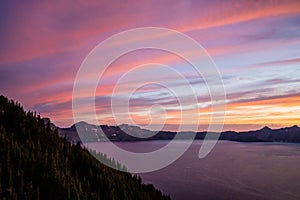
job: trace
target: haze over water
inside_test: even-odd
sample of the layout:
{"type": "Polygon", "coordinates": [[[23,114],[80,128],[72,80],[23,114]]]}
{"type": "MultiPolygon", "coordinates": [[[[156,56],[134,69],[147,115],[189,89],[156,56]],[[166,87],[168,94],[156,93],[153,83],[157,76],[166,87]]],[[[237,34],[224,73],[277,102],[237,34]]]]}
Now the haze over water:
{"type": "MultiPolygon", "coordinates": [[[[300,173],[299,169],[300,163],[300,144],[284,143],[244,143],[224,141],[219,141],[211,153],[202,160],[197,157],[202,141],[195,141],[185,154],[175,162],[165,168],[155,172],[140,174],[144,182],[153,184],[165,193],[170,194],[171,198],[176,200],[187,199],[237,199],[250,200],[254,199],[271,200],[281,199],[292,200],[300,199],[300,181],[300,173]]],[[[126,142],[118,143],[119,146],[125,149],[137,152],[143,152],[159,148],[166,144],[169,141],[150,141],[146,142],[126,142]]],[[[88,146],[96,149],[97,143],[93,143],[88,146]]],[[[111,152],[112,157],[115,152],[111,152]]],[[[105,143],[100,144],[105,146],[105,143]]]]}

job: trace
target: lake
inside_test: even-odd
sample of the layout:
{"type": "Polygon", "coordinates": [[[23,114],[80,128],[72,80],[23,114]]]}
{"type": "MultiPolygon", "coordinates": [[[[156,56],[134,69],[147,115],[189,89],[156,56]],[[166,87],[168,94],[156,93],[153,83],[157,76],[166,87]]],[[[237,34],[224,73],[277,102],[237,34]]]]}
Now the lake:
{"type": "MultiPolygon", "coordinates": [[[[300,200],[300,144],[284,143],[245,143],[225,141],[219,141],[207,157],[200,159],[197,157],[202,141],[194,141],[188,150],[176,161],[170,165],[158,171],[140,174],[144,183],[149,183],[153,184],[164,193],[170,195],[172,199],[178,200],[185,199],[203,199],[207,200],[211,199],[215,200],[236,199],[251,200],[255,199],[270,200],[282,199],[289,200],[300,200]]],[[[169,141],[146,141],[144,142],[119,142],[115,144],[125,149],[136,152],[147,152],[161,147],[167,144],[169,141]]],[[[89,143],[89,147],[97,150],[98,143],[89,143]]],[[[100,145],[105,146],[105,141],[100,145]]],[[[112,151],[110,156],[115,155],[112,151]]]]}

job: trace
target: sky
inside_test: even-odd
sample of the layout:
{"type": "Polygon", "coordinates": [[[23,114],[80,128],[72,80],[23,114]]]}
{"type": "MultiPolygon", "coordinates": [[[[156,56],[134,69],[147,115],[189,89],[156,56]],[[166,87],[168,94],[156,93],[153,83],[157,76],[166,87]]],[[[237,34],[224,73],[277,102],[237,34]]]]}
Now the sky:
{"type": "MultiPolygon", "coordinates": [[[[24,2],[10,1],[0,1],[0,93],[22,103],[25,109],[35,111],[43,117],[50,117],[55,124],[62,127],[69,127],[74,123],[72,111],[72,95],[75,78],[82,63],[89,53],[101,42],[115,34],[134,28],[149,27],[159,27],[171,29],[183,33],[198,42],[207,52],[218,68],[226,91],[226,106],[224,130],[242,130],[257,129],[267,126],[275,128],[300,124],[300,1],[268,1],[233,1],[199,1],[193,0],[175,1],[171,0],[151,1],[93,1],[75,0],[73,1],[28,1],[24,2]]],[[[159,127],[163,123],[165,130],[175,130],[182,122],[180,113],[184,113],[184,124],[186,131],[195,121],[195,114],[199,119],[199,130],[205,130],[210,122],[212,114],[209,91],[202,77],[195,74],[187,62],[172,53],[151,49],[144,49],[121,56],[108,67],[98,85],[95,95],[95,106],[99,123],[112,125],[128,122],[128,117],[136,124],[143,126],[149,124],[159,127]],[[172,94],[171,90],[158,84],[143,84],[147,82],[168,82],[172,87],[184,92],[184,83],[177,80],[173,75],[153,65],[144,68],[134,73],[135,79],[122,83],[118,82],[123,76],[137,66],[151,63],[158,63],[169,66],[183,75],[194,89],[198,100],[196,104],[186,93],[172,94]],[[117,95],[121,103],[132,85],[139,88],[131,95],[129,113],[117,110],[118,120],[112,115],[111,100],[115,87],[120,86],[117,95]],[[183,106],[178,101],[178,97],[184,97],[185,101],[183,106]]],[[[114,45],[108,53],[125,45],[130,45],[130,41],[124,41],[114,45]]],[[[139,40],[146,40],[152,37],[146,34],[139,40]]],[[[79,98],[86,98],[83,93],[79,98]]],[[[82,112],[86,112],[82,106],[82,112]]]]}

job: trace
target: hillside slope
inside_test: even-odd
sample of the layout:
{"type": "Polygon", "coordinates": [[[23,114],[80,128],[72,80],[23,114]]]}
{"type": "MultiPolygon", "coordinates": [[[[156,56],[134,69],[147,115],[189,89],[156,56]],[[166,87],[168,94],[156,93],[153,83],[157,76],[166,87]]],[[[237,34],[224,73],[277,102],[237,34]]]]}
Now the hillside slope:
{"type": "MultiPolygon", "coordinates": [[[[82,148],[79,143],[75,145],[70,143],[66,138],[59,137],[57,131],[52,131],[50,125],[50,121],[46,127],[43,119],[31,112],[25,112],[20,104],[8,99],[1,95],[0,98],[0,199],[70,199],[74,200],[79,199],[150,199],[169,199],[151,185],[144,185],[139,177],[126,173],[114,170],[98,162],[87,150],[82,148]]],[[[107,162],[115,162],[108,159],[107,162]]],[[[106,156],[99,154],[98,156],[106,156]]]]}

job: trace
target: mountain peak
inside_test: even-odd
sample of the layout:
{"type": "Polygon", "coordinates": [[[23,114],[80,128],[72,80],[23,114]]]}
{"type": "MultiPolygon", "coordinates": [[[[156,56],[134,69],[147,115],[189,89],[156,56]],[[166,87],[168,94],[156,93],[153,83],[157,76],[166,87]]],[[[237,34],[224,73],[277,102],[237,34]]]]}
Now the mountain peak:
{"type": "Polygon", "coordinates": [[[272,129],[267,126],[265,126],[261,129],[259,130],[261,131],[271,131],[272,129]]]}
{"type": "Polygon", "coordinates": [[[295,125],[289,128],[293,129],[300,129],[300,127],[296,125],[295,125]]]}

